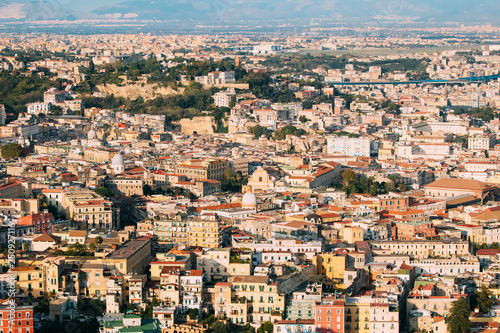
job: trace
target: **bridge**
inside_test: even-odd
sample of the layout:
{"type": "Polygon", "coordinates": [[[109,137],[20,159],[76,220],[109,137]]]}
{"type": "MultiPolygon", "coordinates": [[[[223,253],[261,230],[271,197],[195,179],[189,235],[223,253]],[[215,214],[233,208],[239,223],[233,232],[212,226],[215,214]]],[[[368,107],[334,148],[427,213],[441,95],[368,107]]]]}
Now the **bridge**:
{"type": "Polygon", "coordinates": [[[421,85],[432,84],[430,85],[449,84],[454,84],[477,83],[484,83],[488,81],[493,80],[500,79],[500,74],[485,76],[465,77],[456,79],[444,80],[421,80],[399,81],[375,81],[353,82],[339,82],[325,81],[332,86],[358,86],[389,85],[407,85],[412,84],[421,85]]]}

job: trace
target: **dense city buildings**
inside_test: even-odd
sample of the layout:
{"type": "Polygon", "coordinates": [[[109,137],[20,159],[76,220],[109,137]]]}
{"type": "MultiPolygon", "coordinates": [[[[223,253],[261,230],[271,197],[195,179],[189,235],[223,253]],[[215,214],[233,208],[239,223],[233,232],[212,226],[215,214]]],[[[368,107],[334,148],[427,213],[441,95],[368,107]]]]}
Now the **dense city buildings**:
{"type": "MultiPolygon", "coordinates": [[[[55,23],[54,31],[73,21],[76,34],[1,32],[14,24],[8,20],[0,24],[0,231],[3,265],[0,275],[1,332],[149,332],[153,333],[256,332],[281,333],[456,332],[456,321],[469,332],[497,332],[500,312],[500,111],[500,29],[495,26],[429,22],[428,26],[409,16],[372,14],[391,26],[348,26],[343,19],[292,20],[269,31],[274,19],[250,33],[251,19],[226,25],[185,24],[182,16],[164,26],[184,33],[147,33],[148,28],[165,22],[158,18],[144,21],[133,11],[121,14],[100,9],[90,20],[68,12],[63,20],[46,19],[40,27],[55,23]],[[129,23],[127,34],[116,33],[129,23]],[[133,31],[141,23],[141,34],[133,31]]],[[[0,5],[1,18],[10,16],[32,6],[0,5]]]]}

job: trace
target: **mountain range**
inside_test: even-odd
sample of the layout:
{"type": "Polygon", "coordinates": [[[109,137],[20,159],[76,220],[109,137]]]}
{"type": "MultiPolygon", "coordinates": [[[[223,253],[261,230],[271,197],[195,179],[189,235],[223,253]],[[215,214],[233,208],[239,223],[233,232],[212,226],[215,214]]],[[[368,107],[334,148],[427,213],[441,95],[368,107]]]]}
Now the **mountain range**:
{"type": "Polygon", "coordinates": [[[148,20],[172,20],[218,22],[228,22],[242,20],[254,20],[258,21],[303,19],[316,18],[373,20],[392,21],[400,19],[438,22],[489,23],[495,25],[500,23],[500,2],[496,0],[421,0],[417,1],[405,0],[200,0],[196,1],[186,0],[127,0],[89,0],[85,1],[57,0],[30,1],[26,0],[0,0],[0,21],[77,20],[81,19],[148,20]]]}

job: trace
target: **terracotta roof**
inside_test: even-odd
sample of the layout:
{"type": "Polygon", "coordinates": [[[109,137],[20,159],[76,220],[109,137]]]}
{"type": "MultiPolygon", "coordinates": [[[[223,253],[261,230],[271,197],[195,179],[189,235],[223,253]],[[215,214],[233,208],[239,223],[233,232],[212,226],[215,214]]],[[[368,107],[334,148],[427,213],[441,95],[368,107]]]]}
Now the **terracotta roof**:
{"type": "Polygon", "coordinates": [[[36,237],[37,238],[33,239],[33,242],[58,242],[62,239],[60,237],[53,235],[45,234],[41,234],[43,235],[36,237]]]}
{"type": "Polygon", "coordinates": [[[480,181],[471,179],[447,178],[441,178],[425,186],[425,188],[440,188],[461,189],[481,191],[488,190],[491,188],[488,185],[480,181]]]}

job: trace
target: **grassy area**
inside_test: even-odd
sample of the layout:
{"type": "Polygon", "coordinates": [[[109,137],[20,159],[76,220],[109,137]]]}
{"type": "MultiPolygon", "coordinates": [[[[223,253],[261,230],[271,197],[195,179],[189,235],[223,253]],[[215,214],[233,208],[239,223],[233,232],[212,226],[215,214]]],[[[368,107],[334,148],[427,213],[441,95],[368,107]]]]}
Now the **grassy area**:
{"type": "Polygon", "coordinates": [[[462,46],[461,47],[455,46],[442,46],[415,48],[383,48],[361,49],[337,50],[326,50],[306,49],[302,49],[297,53],[301,54],[305,54],[310,53],[311,55],[328,54],[326,55],[340,56],[349,54],[355,56],[383,56],[399,54],[431,53],[438,52],[453,50],[459,50],[464,51],[472,49],[476,50],[480,48],[480,45],[470,45],[466,47],[462,46]]]}

